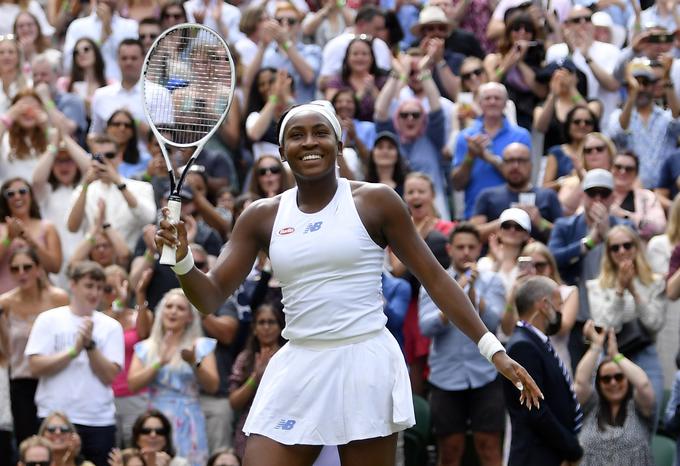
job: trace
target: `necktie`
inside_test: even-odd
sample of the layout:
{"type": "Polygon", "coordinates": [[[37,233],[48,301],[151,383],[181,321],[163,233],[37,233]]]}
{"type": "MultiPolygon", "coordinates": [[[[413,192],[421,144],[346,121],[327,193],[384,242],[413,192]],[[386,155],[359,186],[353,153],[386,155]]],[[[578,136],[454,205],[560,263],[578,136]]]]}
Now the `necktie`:
{"type": "Polygon", "coordinates": [[[575,409],[574,418],[574,432],[578,433],[582,427],[583,421],[583,414],[580,405],[572,388],[572,382],[571,377],[564,363],[558,355],[551,343],[549,337],[545,343],[548,350],[557,361],[560,368],[567,383],[574,402],[575,409]]]}

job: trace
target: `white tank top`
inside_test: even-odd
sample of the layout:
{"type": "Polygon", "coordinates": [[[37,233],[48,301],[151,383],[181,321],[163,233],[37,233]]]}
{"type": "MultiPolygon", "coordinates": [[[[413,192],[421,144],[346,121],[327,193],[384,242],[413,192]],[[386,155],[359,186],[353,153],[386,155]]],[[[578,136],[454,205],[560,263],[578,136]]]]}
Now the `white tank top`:
{"type": "Polygon", "coordinates": [[[383,328],[387,320],[383,312],[381,278],[384,250],[374,242],[362,223],[355,206],[349,181],[339,177],[336,193],[330,202],[319,212],[308,214],[299,210],[297,203],[297,186],[283,193],[273,227],[269,251],[274,277],[281,282],[286,325],[282,335],[289,340],[336,340],[354,337],[377,331],[383,328]]]}

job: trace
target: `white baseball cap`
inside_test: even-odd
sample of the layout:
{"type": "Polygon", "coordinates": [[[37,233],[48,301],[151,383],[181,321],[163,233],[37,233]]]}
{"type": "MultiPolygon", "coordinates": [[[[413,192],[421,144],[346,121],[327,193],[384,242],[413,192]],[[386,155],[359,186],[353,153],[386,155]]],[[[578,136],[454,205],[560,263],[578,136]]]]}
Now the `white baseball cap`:
{"type": "Polygon", "coordinates": [[[507,221],[511,221],[516,223],[523,228],[526,232],[531,232],[531,220],[528,214],[525,210],[518,208],[515,207],[504,210],[499,217],[501,225],[507,221]]]}
{"type": "Polygon", "coordinates": [[[598,168],[587,171],[584,177],[582,186],[584,191],[587,191],[589,189],[598,187],[601,188],[605,188],[613,191],[614,185],[613,175],[607,170],[599,168],[598,168]]]}

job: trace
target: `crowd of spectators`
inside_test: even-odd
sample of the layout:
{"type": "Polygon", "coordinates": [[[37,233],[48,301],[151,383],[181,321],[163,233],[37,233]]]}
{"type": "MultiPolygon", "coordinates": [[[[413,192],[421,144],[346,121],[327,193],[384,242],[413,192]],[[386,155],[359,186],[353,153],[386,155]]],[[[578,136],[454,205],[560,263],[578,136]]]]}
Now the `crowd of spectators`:
{"type": "MultiPolygon", "coordinates": [[[[527,438],[523,429],[533,429],[545,464],[580,460],[583,464],[652,465],[650,440],[661,421],[667,434],[680,430],[680,376],[666,381],[655,340],[665,327],[668,304],[680,297],[680,31],[678,0],[229,0],[2,0],[0,10],[0,465],[233,466],[241,463],[245,440],[241,428],[268,362],[283,344],[284,312],[275,271],[263,251],[242,286],[214,315],[201,316],[184,295],[171,269],[160,265],[153,235],[171,187],[161,149],[144,116],[140,76],[146,52],[165,29],[184,22],[202,23],[218,32],[230,45],[237,75],[236,93],[228,116],[191,167],[181,192],[182,212],[196,266],[206,273],[215,262],[241,212],[257,199],[277,196],[296,183],[279,154],[276,123],[291,106],[319,98],[331,101],[341,123],[343,148],[337,176],[388,185],[401,195],[415,227],[440,263],[464,289],[490,331],[512,345],[519,327],[544,339],[567,387],[565,403],[546,402],[526,417],[506,398],[500,378],[470,340],[453,327],[396,256],[387,250],[382,281],[387,326],[402,348],[409,367],[413,393],[429,400],[438,466],[460,465],[468,433],[483,465],[522,464],[510,442],[527,438]],[[667,403],[663,388],[674,388],[667,403]]],[[[175,170],[182,171],[194,149],[168,148],[175,170]]],[[[332,448],[324,450],[318,464],[338,464],[332,448]]],[[[551,385],[536,379],[548,397],[551,385]]],[[[400,440],[398,462],[405,460],[400,440]]]]}

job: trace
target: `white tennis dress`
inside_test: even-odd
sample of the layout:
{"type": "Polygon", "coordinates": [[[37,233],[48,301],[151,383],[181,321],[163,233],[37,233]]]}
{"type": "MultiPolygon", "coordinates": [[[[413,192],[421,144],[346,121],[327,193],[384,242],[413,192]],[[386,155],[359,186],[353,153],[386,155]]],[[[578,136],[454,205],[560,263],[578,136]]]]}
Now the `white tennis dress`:
{"type": "Polygon", "coordinates": [[[261,434],[284,444],[342,445],[354,440],[386,436],[415,424],[409,378],[404,358],[396,341],[386,329],[381,286],[381,275],[384,252],[371,238],[358,215],[348,180],[340,178],[335,196],[321,211],[309,214],[300,211],[297,205],[297,187],[283,193],[271,236],[270,253],[274,276],[281,282],[286,325],[283,334],[289,341],[269,362],[243,429],[246,434],[261,434]]]}

